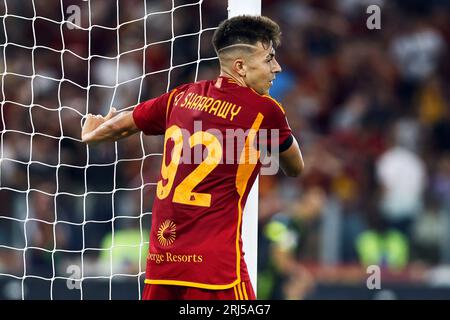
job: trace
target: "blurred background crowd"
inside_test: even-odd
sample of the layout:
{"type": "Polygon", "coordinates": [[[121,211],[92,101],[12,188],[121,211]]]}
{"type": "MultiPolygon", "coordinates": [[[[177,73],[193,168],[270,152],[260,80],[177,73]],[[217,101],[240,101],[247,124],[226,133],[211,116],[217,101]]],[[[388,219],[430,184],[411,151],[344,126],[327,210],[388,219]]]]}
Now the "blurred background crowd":
{"type": "MultiPolygon", "coordinates": [[[[283,33],[282,45],[277,50],[277,58],[283,69],[270,92],[285,108],[291,128],[299,141],[305,161],[305,171],[300,179],[285,178],[282,174],[260,178],[258,286],[258,298],[299,299],[311,297],[320,283],[359,283],[367,278],[365,266],[379,265],[387,280],[450,286],[450,236],[450,50],[450,3],[445,0],[263,0],[262,13],[279,22],[283,33]],[[367,7],[373,3],[380,8],[381,29],[367,28],[367,7]]],[[[160,94],[182,83],[203,79],[214,79],[220,70],[210,41],[215,28],[227,15],[226,0],[206,0],[200,5],[194,1],[175,1],[175,11],[170,1],[154,0],[100,1],[10,0],[0,4],[1,87],[0,216],[0,274],[33,275],[45,278],[67,277],[66,269],[69,264],[84,265],[84,275],[137,274],[145,269],[135,261],[145,261],[146,247],[139,244],[148,241],[152,200],[161,162],[162,138],[137,136],[117,143],[88,148],[79,141],[83,115],[89,112],[106,114],[111,106],[123,109],[160,94]],[[65,20],[78,23],[82,28],[75,28],[65,20]],[[80,20],[73,19],[79,7],[80,20]]]]}

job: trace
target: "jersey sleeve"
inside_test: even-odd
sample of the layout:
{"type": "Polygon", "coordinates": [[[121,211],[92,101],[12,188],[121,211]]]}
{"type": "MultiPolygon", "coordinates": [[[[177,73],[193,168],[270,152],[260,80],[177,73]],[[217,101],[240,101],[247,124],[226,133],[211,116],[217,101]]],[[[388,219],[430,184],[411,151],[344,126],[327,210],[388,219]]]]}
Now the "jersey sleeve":
{"type": "Polygon", "coordinates": [[[265,116],[266,122],[264,127],[267,131],[267,140],[262,138],[261,142],[267,145],[268,150],[270,151],[274,150],[274,144],[278,144],[278,152],[282,152],[288,149],[292,145],[293,141],[292,131],[289,125],[286,117],[285,112],[281,105],[277,101],[272,98],[267,96],[266,101],[268,105],[267,112],[265,116]]]}
{"type": "Polygon", "coordinates": [[[146,101],[139,104],[134,108],[133,113],[133,118],[137,127],[141,130],[147,135],[160,135],[164,134],[166,127],[166,123],[167,117],[170,112],[173,102],[173,98],[174,94],[179,90],[176,88],[160,96],[146,101]]]}

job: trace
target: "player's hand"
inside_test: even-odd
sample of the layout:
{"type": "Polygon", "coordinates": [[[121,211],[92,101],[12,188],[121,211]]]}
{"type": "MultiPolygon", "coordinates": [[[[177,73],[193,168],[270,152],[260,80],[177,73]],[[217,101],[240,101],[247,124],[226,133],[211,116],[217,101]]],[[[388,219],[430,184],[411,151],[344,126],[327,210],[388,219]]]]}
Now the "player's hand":
{"type": "Polygon", "coordinates": [[[109,112],[106,116],[89,114],[86,115],[86,119],[84,124],[82,128],[82,132],[81,137],[83,142],[86,142],[88,140],[90,133],[91,133],[97,128],[104,123],[115,116],[116,116],[117,112],[115,108],[111,108],[109,112]]]}

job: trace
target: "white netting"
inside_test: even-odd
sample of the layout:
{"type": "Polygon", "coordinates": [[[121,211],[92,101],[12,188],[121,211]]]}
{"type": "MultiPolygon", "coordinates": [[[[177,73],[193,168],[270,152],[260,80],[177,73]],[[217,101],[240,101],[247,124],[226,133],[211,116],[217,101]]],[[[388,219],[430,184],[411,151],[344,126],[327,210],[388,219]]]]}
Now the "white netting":
{"type": "Polygon", "coordinates": [[[88,112],[106,114],[112,105],[121,110],[158,95],[183,82],[212,78],[218,74],[218,64],[210,42],[215,25],[227,16],[226,1],[110,0],[71,1],[55,0],[4,0],[0,7],[1,96],[0,177],[0,298],[27,299],[35,298],[52,299],[65,298],[84,299],[139,298],[144,274],[152,200],[160,165],[161,138],[137,136],[116,143],[88,147],[80,142],[81,121],[88,112]]]}

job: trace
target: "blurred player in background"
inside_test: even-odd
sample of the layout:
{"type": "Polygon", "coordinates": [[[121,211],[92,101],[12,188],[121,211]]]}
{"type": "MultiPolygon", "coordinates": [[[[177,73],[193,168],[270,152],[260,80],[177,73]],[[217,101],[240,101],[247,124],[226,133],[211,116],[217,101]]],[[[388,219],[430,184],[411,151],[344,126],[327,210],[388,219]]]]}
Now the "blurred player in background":
{"type": "Polygon", "coordinates": [[[296,177],[301,173],[304,164],[298,144],[292,133],[281,105],[269,96],[269,90],[276,75],[282,70],[275,58],[275,48],[280,44],[280,27],[268,17],[239,16],[223,21],[213,36],[213,44],[219,58],[221,69],[219,77],[212,81],[202,81],[182,85],[165,94],[137,105],[134,110],[118,113],[113,109],[105,116],[88,114],[82,130],[82,140],[87,143],[117,140],[141,131],[148,135],[165,135],[163,159],[152,212],[152,226],[143,299],[256,299],[249,277],[242,249],[241,231],[243,210],[250,190],[261,168],[261,148],[268,150],[279,150],[274,155],[286,175],[296,177]],[[257,133],[268,131],[267,138],[257,139],[257,133]],[[239,141],[239,134],[243,132],[245,137],[239,141]]]}

